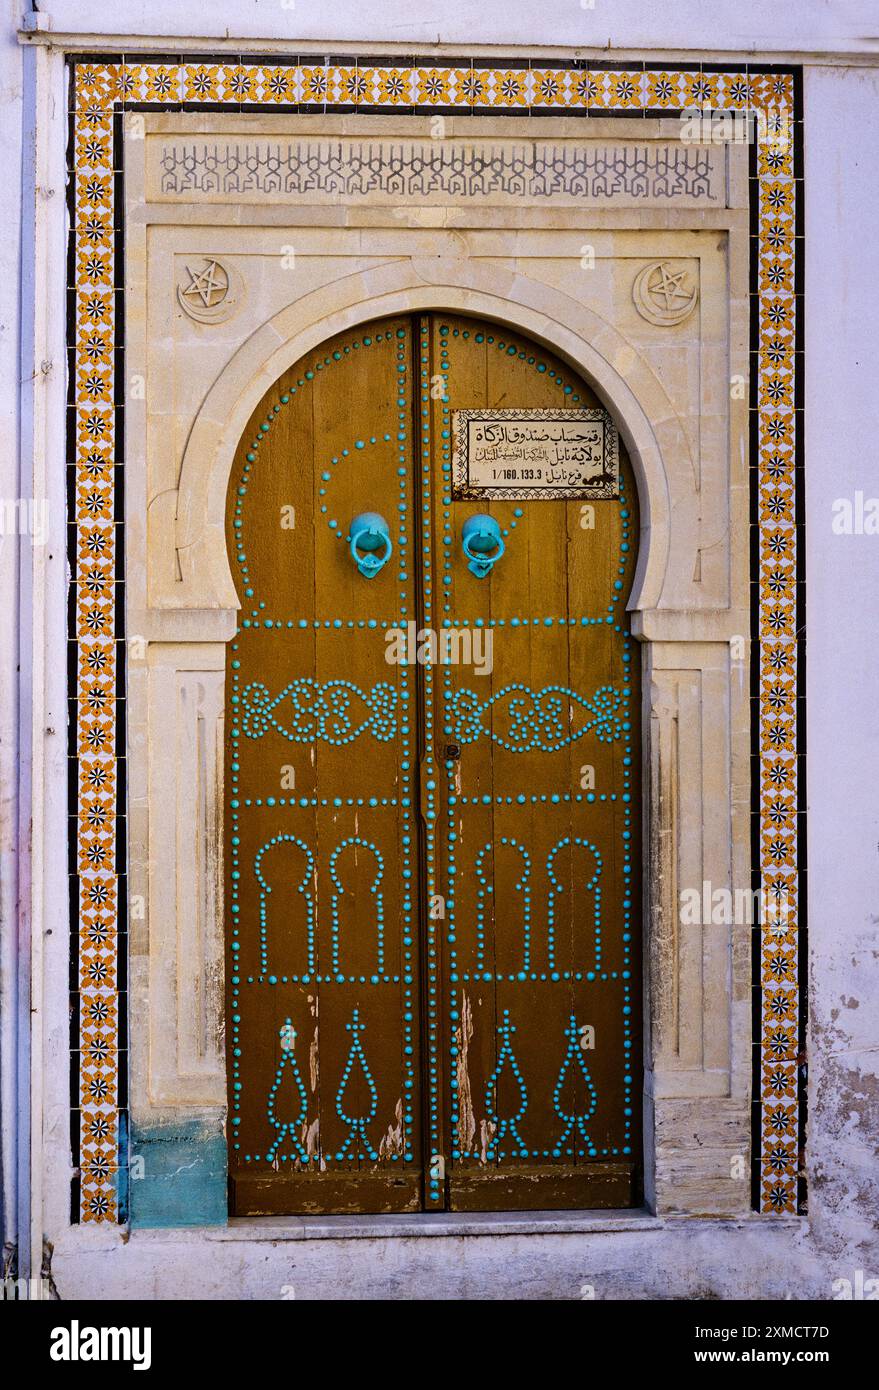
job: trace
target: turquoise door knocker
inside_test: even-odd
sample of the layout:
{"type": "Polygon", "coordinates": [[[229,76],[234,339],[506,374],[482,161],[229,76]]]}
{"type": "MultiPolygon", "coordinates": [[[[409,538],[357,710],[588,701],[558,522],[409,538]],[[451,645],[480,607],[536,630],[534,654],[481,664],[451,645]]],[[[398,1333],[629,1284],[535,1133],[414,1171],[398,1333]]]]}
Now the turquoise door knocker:
{"type": "Polygon", "coordinates": [[[368,512],[357,515],[350,524],[350,553],[363,577],[369,579],[375,577],[387,562],[393,550],[388,524],[380,514],[368,512]]]}
{"type": "Polygon", "coordinates": [[[478,514],[467,519],[462,530],[462,547],[470,572],[480,579],[488,576],[495,564],[503,554],[505,548],[500,527],[495,519],[485,514],[478,514]]]}

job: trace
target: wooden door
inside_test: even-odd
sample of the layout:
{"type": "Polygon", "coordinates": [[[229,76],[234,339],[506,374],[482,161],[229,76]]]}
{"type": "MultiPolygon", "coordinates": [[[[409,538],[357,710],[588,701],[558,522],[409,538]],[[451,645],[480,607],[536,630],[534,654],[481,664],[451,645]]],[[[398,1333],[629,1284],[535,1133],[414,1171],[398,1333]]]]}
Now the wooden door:
{"type": "Polygon", "coordinates": [[[640,1073],[638,924],[639,796],[638,661],[624,612],[638,544],[637,504],[629,463],[622,457],[620,498],[601,502],[452,500],[452,413],[463,408],[581,408],[597,404],[586,386],[548,352],[496,325],[456,316],[433,315],[380,321],[336,338],[295,365],[262,400],[240,444],[228,500],[227,537],[242,608],[228,656],[226,798],[231,1207],[234,1214],[626,1206],[638,1199],[640,1073]],[[476,512],[497,518],[505,553],[484,579],[471,574],[461,548],[461,527],[476,512]],[[385,519],[390,544],[369,538],[351,555],[351,521],[365,513],[385,519]]]}

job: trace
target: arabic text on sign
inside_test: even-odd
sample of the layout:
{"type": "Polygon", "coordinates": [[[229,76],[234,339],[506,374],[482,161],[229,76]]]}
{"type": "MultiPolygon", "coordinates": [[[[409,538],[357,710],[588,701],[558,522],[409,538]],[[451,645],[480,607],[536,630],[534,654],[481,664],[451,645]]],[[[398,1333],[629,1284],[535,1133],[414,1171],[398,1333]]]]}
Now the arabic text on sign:
{"type": "Polygon", "coordinates": [[[484,485],[492,483],[526,483],[561,486],[577,486],[601,474],[603,468],[604,432],[601,425],[578,422],[506,422],[470,421],[470,477],[484,485]]]}

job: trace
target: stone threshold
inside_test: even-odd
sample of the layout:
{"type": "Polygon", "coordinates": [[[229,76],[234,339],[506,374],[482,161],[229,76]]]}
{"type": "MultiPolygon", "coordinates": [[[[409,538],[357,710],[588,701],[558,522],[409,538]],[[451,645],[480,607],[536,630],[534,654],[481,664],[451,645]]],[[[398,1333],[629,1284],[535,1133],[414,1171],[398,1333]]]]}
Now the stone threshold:
{"type": "Polygon", "coordinates": [[[201,1228],[200,1234],[217,1241],[281,1242],[299,1240],[348,1240],[353,1239],[527,1236],[579,1234],[610,1235],[631,1232],[642,1234],[663,1232],[676,1227],[704,1228],[712,1224],[728,1230],[750,1228],[800,1228],[806,1224],[806,1217],[783,1215],[775,1217],[755,1212],[738,1215],[708,1214],[698,1217],[680,1212],[661,1217],[645,1209],[596,1212],[541,1211],[300,1216],[254,1218],[231,1218],[225,1226],[201,1228]]]}
{"type": "Polygon", "coordinates": [[[386,1214],[231,1218],[224,1228],[205,1229],[204,1234],[215,1240],[285,1241],[289,1240],[465,1237],[547,1235],[659,1230],[664,1228],[666,1221],[643,1209],[586,1213],[550,1211],[386,1214]]]}

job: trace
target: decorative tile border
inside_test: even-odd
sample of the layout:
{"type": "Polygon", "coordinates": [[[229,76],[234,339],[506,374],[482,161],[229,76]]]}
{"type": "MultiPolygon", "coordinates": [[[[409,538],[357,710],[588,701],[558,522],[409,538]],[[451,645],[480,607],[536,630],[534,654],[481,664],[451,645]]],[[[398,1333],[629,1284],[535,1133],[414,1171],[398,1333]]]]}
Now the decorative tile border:
{"type": "Polygon", "coordinates": [[[156,57],[130,64],[110,58],[71,62],[70,165],[68,518],[71,577],[69,612],[71,843],[70,852],[73,1157],[78,1169],[72,1200],[74,1221],[124,1221],[127,1216],[127,962],[123,497],[124,384],[121,114],[131,108],[394,112],[493,114],[668,115],[703,112],[706,121],[734,112],[754,114],[759,137],[751,147],[752,229],[751,277],[752,653],[752,720],[755,762],[753,821],[754,887],[785,896],[787,919],[757,926],[754,935],[754,1197],[759,1211],[792,1212],[805,1209],[802,1178],[805,943],[800,755],[803,697],[801,648],[804,620],[800,490],[802,474],[802,295],[800,290],[802,194],[799,76],[794,71],[747,66],[739,70],[627,68],[599,64],[487,65],[465,59],[429,66],[364,59],[345,64],[302,65],[274,60],[193,61],[156,57]]]}

